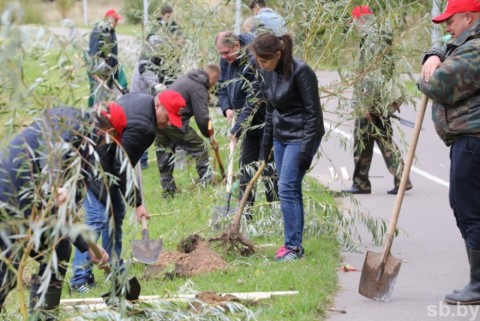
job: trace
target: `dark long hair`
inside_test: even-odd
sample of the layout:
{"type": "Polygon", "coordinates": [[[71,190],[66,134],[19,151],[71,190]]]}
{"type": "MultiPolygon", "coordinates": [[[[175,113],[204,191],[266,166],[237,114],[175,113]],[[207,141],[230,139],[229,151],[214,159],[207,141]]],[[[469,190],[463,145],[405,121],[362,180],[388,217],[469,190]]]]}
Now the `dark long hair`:
{"type": "Polygon", "coordinates": [[[254,55],[263,59],[272,59],[277,51],[281,52],[280,64],[283,68],[283,74],[287,80],[291,77],[293,65],[293,37],[289,34],[285,34],[279,37],[271,33],[264,33],[257,36],[254,40],[250,46],[250,48],[254,55]]]}

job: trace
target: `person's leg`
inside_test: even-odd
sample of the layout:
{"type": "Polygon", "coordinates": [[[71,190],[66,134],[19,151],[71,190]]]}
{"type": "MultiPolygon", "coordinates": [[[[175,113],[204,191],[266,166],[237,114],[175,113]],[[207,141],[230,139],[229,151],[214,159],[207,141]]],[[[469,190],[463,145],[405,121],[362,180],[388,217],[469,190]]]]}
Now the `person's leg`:
{"type": "MultiPolygon", "coordinates": [[[[269,162],[266,167],[262,174],[265,187],[265,194],[267,202],[271,203],[279,200],[278,195],[278,177],[275,162],[269,162]]],[[[259,159],[264,155],[262,142],[261,139],[257,139],[258,144],[259,146],[257,159],[259,159]]]]}
{"type": "Polygon", "coordinates": [[[148,151],[145,151],[142,155],[140,159],[141,164],[141,168],[144,169],[148,168],[148,151]]]}
{"type": "Polygon", "coordinates": [[[3,231],[5,232],[5,236],[0,237],[0,248],[2,252],[8,249],[8,251],[4,255],[6,260],[0,260],[0,309],[2,309],[7,296],[17,285],[15,272],[18,268],[18,263],[23,255],[23,246],[19,246],[15,243],[11,243],[15,240],[10,238],[6,235],[8,231],[3,231]],[[2,238],[4,237],[8,238],[5,240],[2,238]]]}
{"type": "Polygon", "coordinates": [[[167,134],[167,129],[165,128],[157,131],[155,142],[157,163],[158,169],[160,174],[161,186],[163,190],[163,197],[173,197],[176,191],[176,186],[173,175],[174,168],[175,162],[175,156],[174,154],[175,146],[172,142],[167,134]]]}
{"type": "Polygon", "coordinates": [[[199,178],[199,184],[203,185],[207,184],[211,182],[211,173],[209,160],[208,149],[206,142],[200,137],[194,129],[189,126],[184,134],[179,130],[176,131],[175,136],[171,138],[175,143],[179,145],[190,155],[196,160],[196,170],[198,174],[199,178]]]}
{"type": "Polygon", "coordinates": [[[364,192],[369,193],[371,192],[371,184],[369,180],[369,171],[373,155],[374,140],[373,139],[370,132],[371,128],[370,120],[364,117],[360,117],[355,121],[354,138],[354,168],[352,189],[357,189],[364,192]]]}
{"type": "Polygon", "coordinates": [[[111,240],[107,246],[107,251],[111,257],[111,261],[116,260],[114,259],[120,260],[122,251],[122,240],[123,236],[122,227],[126,212],[125,208],[125,204],[121,193],[119,189],[115,189],[111,194],[113,216],[109,214],[110,218],[110,224],[113,217],[113,231],[110,227],[111,235],[109,235],[109,239],[111,240]]]}
{"type": "MultiPolygon", "coordinates": [[[[108,232],[108,216],[105,209],[105,205],[88,189],[84,203],[84,224],[88,226],[91,230],[95,232],[96,238],[97,240],[103,232],[108,232]]],[[[77,249],[75,249],[73,263],[73,270],[70,282],[73,289],[79,292],[88,292],[90,287],[94,285],[94,279],[92,271],[92,265],[87,252],[81,252],[77,249]]]]}
{"type": "MultiPolygon", "coordinates": [[[[72,250],[71,245],[69,240],[63,239],[57,245],[55,249],[58,261],[57,270],[52,272],[48,287],[41,292],[41,277],[45,275],[46,270],[50,265],[45,262],[41,262],[39,269],[38,275],[33,275],[32,278],[30,290],[30,300],[29,304],[30,312],[34,314],[38,317],[41,315],[42,320],[52,321],[56,320],[56,310],[60,303],[63,282],[67,270],[68,264],[72,250]]],[[[45,259],[41,256],[36,258],[39,260],[45,259]]]]}
{"type": "MultiPolygon", "coordinates": [[[[238,200],[242,199],[247,185],[250,181],[258,169],[258,165],[260,145],[261,141],[259,137],[254,137],[250,135],[246,134],[243,138],[241,146],[240,159],[239,191],[238,200]]],[[[255,192],[253,188],[247,200],[247,206],[252,206],[255,201],[255,192]]]]}
{"type": "Polygon", "coordinates": [[[306,171],[299,169],[298,161],[301,145],[301,143],[284,143],[274,140],[274,151],[275,161],[279,177],[279,195],[284,222],[285,244],[286,251],[275,258],[280,261],[300,258],[303,254],[303,247],[302,249],[304,216],[302,186],[302,181],[306,171]]]}
{"type": "MultiPolygon", "coordinates": [[[[398,146],[393,142],[393,130],[390,118],[385,119],[375,116],[373,121],[377,129],[374,136],[381,152],[387,168],[394,178],[394,188],[388,191],[389,194],[397,194],[400,183],[404,165],[398,146]]],[[[413,187],[409,178],[405,189],[409,191],[413,187]]]]}
{"type": "Polygon", "coordinates": [[[465,241],[469,253],[470,275],[470,282],[462,289],[459,292],[450,294],[445,297],[446,302],[452,304],[480,304],[480,200],[477,195],[480,193],[480,137],[466,137],[460,139],[451,146],[450,157],[451,161],[450,184],[450,204],[452,208],[456,219],[457,225],[465,241]]]}

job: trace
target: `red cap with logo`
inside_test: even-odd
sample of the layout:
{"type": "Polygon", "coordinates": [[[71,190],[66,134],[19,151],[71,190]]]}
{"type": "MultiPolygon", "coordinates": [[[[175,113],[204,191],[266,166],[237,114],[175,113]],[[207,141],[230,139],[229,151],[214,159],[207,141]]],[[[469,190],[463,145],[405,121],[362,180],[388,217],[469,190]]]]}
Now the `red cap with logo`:
{"type": "Polygon", "coordinates": [[[448,0],[446,7],[443,13],[432,19],[433,23],[441,23],[447,20],[455,14],[465,12],[480,12],[480,0],[448,0]]]}
{"type": "Polygon", "coordinates": [[[182,127],[182,121],[181,116],[186,105],[186,101],[178,92],[171,90],[166,90],[158,94],[156,98],[164,107],[167,110],[170,123],[174,126],[178,128],[182,127]]]}
{"type": "Polygon", "coordinates": [[[373,14],[373,13],[369,7],[365,5],[359,5],[361,6],[356,6],[352,11],[352,16],[355,18],[359,18],[364,15],[366,15],[373,14]]]}
{"type": "Polygon", "coordinates": [[[117,131],[118,135],[117,140],[121,143],[121,137],[124,130],[127,124],[127,119],[124,111],[121,105],[112,102],[107,103],[108,111],[102,110],[100,112],[110,123],[115,130],[117,131]]]}
{"type": "Polygon", "coordinates": [[[105,17],[112,17],[117,20],[120,20],[121,18],[121,16],[115,11],[117,10],[111,9],[110,9],[105,12],[105,17]]]}

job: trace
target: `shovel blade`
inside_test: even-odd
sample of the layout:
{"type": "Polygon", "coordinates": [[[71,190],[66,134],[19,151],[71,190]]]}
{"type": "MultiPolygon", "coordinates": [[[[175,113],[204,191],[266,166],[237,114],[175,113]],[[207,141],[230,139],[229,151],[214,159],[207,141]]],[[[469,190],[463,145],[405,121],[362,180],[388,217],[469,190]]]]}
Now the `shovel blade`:
{"type": "Polygon", "coordinates": [[[401,266],[402,260],[395,257],[389,253],[385,261],[384,261],[384,253],[379,253],[367,251],[366,257],[364,263],[360,280],[359,289],[358,288],[360,294],[368,298],[378,301],[385,302],[389,301],[394,288],[397,277],[401,266]]]}
{"type": "Polygon", "coordinates": [[[162,252],[163,248],[163,243],[162,239],[154,240],[145,240],[137,240],[133,241],[132,246],[132,252],[134,259],[142,263],[147,264],[151,264],[156,262],[162,252]]]}
{"type": "MultiPolygon", "coordinates": [[[[125,297],[128,301],[137,301],[139,298],[141,290],[141,286],[137,278],[136,277],[132,277],[128,282],[128,287],[126,292],[125,297]]],[[[108,292],[101,295],[104,299],[108,302],[112,294],[112,292],[108,292]]],[[[121,294],[121,287],[118,287],[115,292],[115,297],[119,297],[121,294]]]]}
{"type": "Polygon", "coordinates": [[[210,226],[214,228],[214,230],[219,230],[223,228],[227,221],[228,216],[229,217],[234,217],[232,216],[236,213],[235,209],[230,206],[215,206],[210,223],[210,226]]]}

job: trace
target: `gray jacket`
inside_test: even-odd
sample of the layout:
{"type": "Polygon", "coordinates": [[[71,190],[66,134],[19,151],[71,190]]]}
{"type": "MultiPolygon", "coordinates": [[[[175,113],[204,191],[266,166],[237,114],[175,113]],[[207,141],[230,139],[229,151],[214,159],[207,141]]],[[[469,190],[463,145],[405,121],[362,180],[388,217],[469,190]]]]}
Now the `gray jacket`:
{"type": "Polygon", "coordinates": [[[207,73],[202,70],[192,70],[186,75],[180,76],[169,88],[170,90],[174,90],[180,93],[187,103],[182,114],[182,131],[185,132],[189,125],[190,119],[193,115],[199,129],[204,136],[208,138],[209,137],[208,130],[208,121],[210,120],[208,107],[209,101],[209,81],[207,73]]]}

